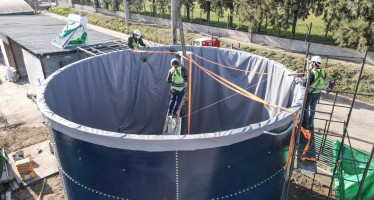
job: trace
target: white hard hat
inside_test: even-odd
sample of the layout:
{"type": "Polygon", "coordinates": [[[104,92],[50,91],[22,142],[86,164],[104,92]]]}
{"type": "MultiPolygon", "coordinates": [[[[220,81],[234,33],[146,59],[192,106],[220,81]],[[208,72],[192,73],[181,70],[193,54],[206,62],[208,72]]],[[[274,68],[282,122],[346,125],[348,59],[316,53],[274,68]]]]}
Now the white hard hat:
{"type": "Polygon", "coordinates": [[[178,59],[174,58],[173,58],[170,63],[171,65],[172,66],[173,66],[173,62],[178,62],[179,65],[179,63],[178,59]]]}
{"type": "Polygon", "coordinates": [[[141,36],[141,31],[137,29],[135,30],[134,30],[133,34],[135,34],[141,36]]]}
{"type": "Polygon", "coordinates": [[[311,58],[311,62],[315,62],[317,65],[321,65],[322,61],[322,60],[320,56],[314,56],[311,58]]]}

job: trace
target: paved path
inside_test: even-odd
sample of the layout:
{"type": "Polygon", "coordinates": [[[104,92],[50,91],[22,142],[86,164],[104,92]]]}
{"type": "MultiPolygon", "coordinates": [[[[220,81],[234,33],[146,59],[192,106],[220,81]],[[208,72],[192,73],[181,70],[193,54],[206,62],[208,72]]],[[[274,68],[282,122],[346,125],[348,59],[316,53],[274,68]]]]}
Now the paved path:
{"type": "Polygon", "coordinates": [[[41,113],[38,109],[36,104],[32,100],[27,97],[27,93],[30,86],[27,79],[23,79],[17,83],[9,82],[4,78],[6,72],[6,68],[2,59],[2,55],[0,52],[0,116],[5,116],[8,123],[12,125],[13,124],[23,124],[30,127],[43,127],[43,119],[41,113]]]}
{"type": "MultiPolygon", "coordinates": [[[[374,105],[372,104],[364,103],[360,101],[356,101],[353,108],[350,120],[348,126],[348,132],[353,146],[360,149],[370,152],[372,147],[374,143],[373,118],[374,120],[374,105]]],[[[335,107],[332,118],[332,120],[343,122],[347,120],[349,108],[335,107]]],[[[336,105],[341,106],[346,106],[351,107],[352,99],[350,98],[339,96],[336,101],[336,105]]],[[[330,130],[332,133],[343,134],[343,124],[339,123],[332,122],[330,126],[330,130]]],[[[329,94],[324,93],[321,97],[320,103],[329,104],[331,105],[333,103],[335,95],[331,93],[329,94]]],[[[332,106],[317,104],[317,110],[325,112],[331,112],[332,106]]],[[[315,127],[323,128],[324,124],[321,120],[315,120],[315,127]]],[[[317,113],[316,118],[328,119],[330,117],[326,114],[317,113]]]]}

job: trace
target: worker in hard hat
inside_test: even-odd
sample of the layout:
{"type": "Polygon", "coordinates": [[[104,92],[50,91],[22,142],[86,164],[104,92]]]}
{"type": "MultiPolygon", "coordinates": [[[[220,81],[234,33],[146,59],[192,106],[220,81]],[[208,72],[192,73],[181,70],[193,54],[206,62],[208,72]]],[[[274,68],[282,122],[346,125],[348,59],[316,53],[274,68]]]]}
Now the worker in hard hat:
{"type": "Polygon", "coordinates": [[[140,30],[136,29],[137,30],[134,30],[133,34],[128,39],[128,46],[132,49],[138,49],[140,45],[146,47],[146,46],[143,41],[141,37],[142,35],[140,30]]]}
{"type": "Polygon", "coordinates": [[[171,84],[171,88],[170,93],[171,93],[168,112],[168,115],[172,115],[173,118],[176,118],[177,116],[178,109],[185,93],[185,89],[187,80],[187,76],[185,68],[181,66],[178,60],[179,59],[173,58],[171,61],[171,68],[169,71],[167,78],[167,83],[171,84]]]}
{"type": "Polygon", "coordinates": [[[321,90],[323,90],[325,86],[325,83],[326,73],[322,68],[321,70],[322,60],[320,56],[313,56],[310,61],[310,67],[309,78],[310,76],[309,89],[304,113],[303,126],[304,128],[309,129],[313,132],[314,130],[314,119],[316,107],[318,101],[321,95],[321,90]]]}

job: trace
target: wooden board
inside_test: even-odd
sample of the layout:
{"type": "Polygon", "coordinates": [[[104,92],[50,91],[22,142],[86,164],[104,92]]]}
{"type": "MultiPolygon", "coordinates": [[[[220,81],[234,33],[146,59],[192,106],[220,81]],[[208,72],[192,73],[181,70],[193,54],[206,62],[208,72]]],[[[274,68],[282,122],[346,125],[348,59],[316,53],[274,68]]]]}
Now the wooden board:
{"type": "Polygon", "coordinates": [[[22,183],[25,185],[27,185],[34,182],[44,178],[53,174],[58,173],[58,164],[54,154],[50,153],[49,140],[31,146],[20,150],[24,151],[24,155],[31,154],[32,162],[36,176],[34,179],[26,180],[27,181],[22,181],[20,175],[19,175],[15,165],[15,161],[13,159],[13,155],[17,152],[13,152],[9,154],[9,158],[10,162],[18,183],[22,183]]]}

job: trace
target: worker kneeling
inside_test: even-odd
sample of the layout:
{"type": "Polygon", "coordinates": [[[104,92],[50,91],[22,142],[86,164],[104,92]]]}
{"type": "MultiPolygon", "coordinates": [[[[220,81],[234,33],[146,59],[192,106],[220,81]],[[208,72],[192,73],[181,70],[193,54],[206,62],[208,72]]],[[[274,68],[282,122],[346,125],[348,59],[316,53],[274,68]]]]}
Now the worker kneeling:
{"type": "Polygon", "coordinates": [[[172,115],[174,119],[175,118],[177,117],[177,113],[182,100],[185,93],[185,90],[187,78],[186,71],[184,67],[180,66],[179,61],[175,58],[174,57],[171,61],[171,68],[168,73],[167,82],[171,84],[170,97],[169,107],[168,111],[168,115],[172,115]]]}

